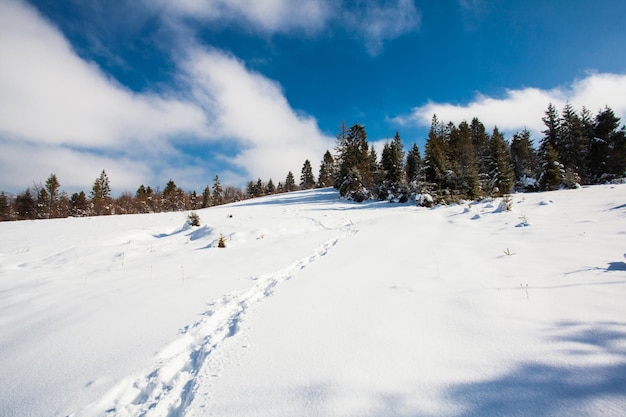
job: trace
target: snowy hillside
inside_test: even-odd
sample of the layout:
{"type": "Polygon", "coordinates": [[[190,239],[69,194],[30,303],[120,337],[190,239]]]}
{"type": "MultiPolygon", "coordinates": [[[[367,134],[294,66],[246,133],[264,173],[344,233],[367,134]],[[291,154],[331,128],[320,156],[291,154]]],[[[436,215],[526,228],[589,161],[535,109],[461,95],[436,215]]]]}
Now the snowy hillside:
{"type": "Polygon", "coordinates": [[[332,188],[284,194],[198,211],[203,226],[186,226],[187,213],[172,213],[0,223],[0,415],[5,416],[407,416],[626,416],[626,184],[545,193],[513,195],[513,211],[502,211],[499,200],[431,209],[377,202],[359,204],[341,201],[332,188]],[[226,237],[227,249],[216,248],[220,234],[226,237]]]}

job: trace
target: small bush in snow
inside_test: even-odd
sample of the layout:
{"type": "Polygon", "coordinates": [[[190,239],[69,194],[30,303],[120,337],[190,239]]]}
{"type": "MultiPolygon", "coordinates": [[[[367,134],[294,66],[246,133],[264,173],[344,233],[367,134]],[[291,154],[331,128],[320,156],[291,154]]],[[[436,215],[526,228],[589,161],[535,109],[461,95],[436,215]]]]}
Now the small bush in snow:
{"type": "Polygon", "coordinates": [[[218,248],[226,248],[225,238],[221,233],[218,242],[218,248]]]}
{"type": "Polygon", "coordinates": [[[196,227],[201,225],[201,223],[200,218],[198,214],[194,212],[191,212],[188,216],[187,222],[190,226],[194,226],[196,227]]]}

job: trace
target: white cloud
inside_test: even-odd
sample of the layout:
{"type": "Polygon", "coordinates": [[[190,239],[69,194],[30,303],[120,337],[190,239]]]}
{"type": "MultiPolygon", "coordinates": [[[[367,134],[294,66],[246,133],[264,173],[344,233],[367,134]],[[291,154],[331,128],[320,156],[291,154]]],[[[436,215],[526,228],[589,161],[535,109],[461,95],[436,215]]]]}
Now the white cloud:
{"type": "Polygon", "coordinates": [[[494,98],[478,94],[472,102],[463,105],[429,102],[412,110],[410,114],[396,117],[394,121],[401,124],[414,124],[420,126],[429,126],[434,113],[441,121],[458,123],[464,120],[469,121],[476,117],[489,128],[497,125],[500,130],[510,134],[526,128],[532,132],[534,138],[540,138],[545,127],[541,120],[549,104],[554,104],[559,112],[568,101],[579,111],[584,105],[594,114],[608,105],[626,123],[626,75],[592,73],[580,80],[575,81],[569,87],[560,87],[549,90],[530,88],[507,90],[504,98],[494,98]]]}
{"type": "Polygon", "coordinates": [[[321,133],[314,118],[298,113],[291,108],[278,84],[248,69],[236,58],[218,51],[192,47],[181,55],[176,93],[139,93],[128,90],[102,72],[97,66],[78,57],[61,33],[29,6],[17,1],[2,1],[0,5],[0,56],[4,57],[0,70],[0,142],[2,149],[0,168],[0,189],[17,192],[35,181],[44,181],[50,173],[55,172],[66,189],[88,189],[101,170],[106,169],[116,192],[131,191],[142,183],[157,186],[171,177],[182,187],[202,187],[220,172],[210,172],[200,157],[186,155],[176,147],[181,140],[203,146],[226,141],[231,153],[225,157],[232,166],[220,168],[230,177],[246,173],[249,177],[273,178],[280,182],[290,169],[297,175],[305,158],[315,163],[333,143],[333,139],[321,133]]]}
{"type": "Polygon", "coordinates": [[[391,0],[386,2],[318,0],[257,0],[253,1],[243,0],[182,0],[173,2],[166,0],[158,1],[146,0],[146,4],[153,8],[157,7],[165,14],[180,19],[190,18],[201,21],[209,21],[217,25],[234,22],[246,30],[267,34],[301,32],[308,34],[318,34],[331,26],[335,29],[344,30],[355,35],[363,44],[370,55],[378,55],[386,42],[418,29],[420,22],[420,15],[412,0],[391,0]]]}
{"type": "Polygon", "coordinates": [[[136,94],[124,88],[101,72],[96,66],[79,59],[61,33],[45,21],[28,6],[12,1],[5,1],[0,4],[0,55],[4,58],[0,70],[0,132],[25,140],[89,148],[97,148],[126,145],[135,141],[148,141],[174,134],[201,134],[205,128],[205,119],[199,108],[176,99],[147,94],[136,94]]]}
{"type": "Polygon", "coordinates": [[[416,30],[419,28],[421,17],[412,0],[399,0],[389,3],[381,4],[374,2],[365,2],[363,8],[345,9],[342,22],[347,25],[348,29],[355,32],[358,36],[364,40],[367,51],[373,56],[377,55],[381,52],[385,42],[399,37],[405,34],[416,30]]]}
{"type": "Polygon", "coordinates": [[[173,14],[183,18],[191,18],[223,23],[240,22],[255,30],[265,33],[276,33],[296,31],[315,32],[321,29],[326,23],[330,16],[332,2],[325,0],[301,0],[297,1],[285,0],[179,0],[174,2],[167,0],[156,1],[152,0],[146,0],[146,4],[150,7],[159,7],[167,14],[173,14]]]}
{"type": "Polygon", "coordinates": [[[221,138],[227,138],[241,144],[242,150],[231,161],[255,176],[260,176],[265,180],[271,177],[277,181],[283,180],[288,171],[299,172],[302,163],[309,158],[313,164],[321,158],[325,150],[332,147],[334,139],[321,133],[315,120],[309,116],[298,114],[290,106],[278,85],[259,74],[248,70],[243,64],[235,58],[219,51],[196,48],[191,50],[184,68],[190,81],[194,97],[212,116],[213,136],[221,138]]]}

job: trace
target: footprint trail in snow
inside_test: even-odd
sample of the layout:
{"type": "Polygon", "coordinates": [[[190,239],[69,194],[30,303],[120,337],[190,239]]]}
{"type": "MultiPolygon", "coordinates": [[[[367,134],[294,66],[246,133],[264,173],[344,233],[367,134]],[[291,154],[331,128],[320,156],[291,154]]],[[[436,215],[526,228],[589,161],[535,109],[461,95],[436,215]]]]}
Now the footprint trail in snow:
{"type": "MultiPolygon", "coordinates": [[[[329,240],[316,249],[312,255],[302,258],[282,270],[252,278],[255,284],[247,289],[229,294],[209,304],[209,309],[203,313],[203,318],[181,330],[181,336],[164,348],[157,356],[156,363],[148,373],[139,377],[130,377],[121,382],[101,400],[76,415],[94,416],[99,415],[125,417],[135,416],[156,417],[170,417],[183,416],[187,407],[193,400],[198,384],[198,372],[211,354],[216,353],[223,341],[238,334],[240,330],[240,325],[249,308],[256,305],[272,294],[278,284],[292,278],[295,274],[328,253],[343,237],[355,233],[351,229],[329,240]]],[[[221,371],[217,369],[211,372],[221,371]]]]}

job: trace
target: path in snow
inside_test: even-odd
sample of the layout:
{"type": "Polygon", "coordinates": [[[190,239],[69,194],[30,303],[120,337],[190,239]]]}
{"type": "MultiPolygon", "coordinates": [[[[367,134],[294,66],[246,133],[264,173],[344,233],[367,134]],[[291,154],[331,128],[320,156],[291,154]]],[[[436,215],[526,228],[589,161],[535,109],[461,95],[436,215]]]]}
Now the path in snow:
{"type": "MultiPolygon", "coordinates": [[[[152,369],[139,377],[128,377],[111,390],[102,400],[89,406],[78,414],[88,416],[112,415],[121,417],[130,416],[141,416],[150,417],[165,416],[172,417],[184,415],[185,409],[193,401],[198,385],[198,373],[209,357],[217,353],[223,341],[240,333],[241,323],[249,310],[271,295],[278,284],[294,277],[296,273],[325,255],[343,238],[356,233],[351,222],[343,228],[341,234],[327,241],[316,249],[312,254],[297,261],[285,268],[275,272],[251,278],[254,283],[250,288],[225,295],[220,299],[209,304],[209,309],[202,314],[203,318],[181,330],[181,336],[164,348],[157,356],[157,361],[152,369]]],[[[217,375],[222,369],[210,369],[211,375],[217,375]]]]}

